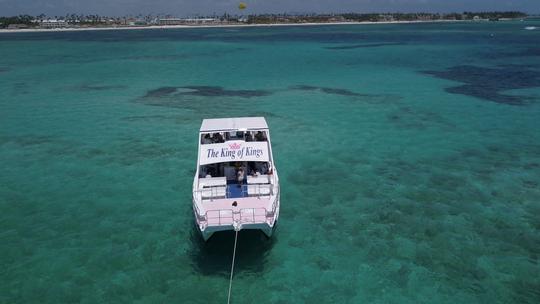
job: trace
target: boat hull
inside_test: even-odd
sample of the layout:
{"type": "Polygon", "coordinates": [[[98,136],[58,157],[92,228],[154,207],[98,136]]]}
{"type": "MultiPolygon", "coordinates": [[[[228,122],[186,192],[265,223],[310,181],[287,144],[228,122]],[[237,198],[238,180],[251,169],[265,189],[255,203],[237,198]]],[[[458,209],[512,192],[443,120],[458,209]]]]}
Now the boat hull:
{"type": "MultiPolygon", "coordinates": [[[[201,235],[204,240],[204,241],[208,241],[216,232],[227,231],[233,231],[235,230],[233,226],[229,226],[213,226],[209,227],[203,231],[201,231],[201,235]]],[[[268,238],[271,238],[274,230],[273,228],[266,224],[245,224],[247,225],[242,225],[242,229],[240,230],[259,230],[265,234],[268,238]]]]}
{"type": "Polygon", "coordinates": [[[201,223],[197,221],[197,216],[195,222],[200,233],[204,241],[208,241],[216,232],[227,231],[234,231],[236,227],[239,230],[259,230],[265,234],[269,238],[271,238],[277,226],[279,215],[279,201],[278,206],[274,215],[270,222],[258,223],[242,223],[238,226],[233,224],[229,225],[209,226],[201,226],[201,223]]]}

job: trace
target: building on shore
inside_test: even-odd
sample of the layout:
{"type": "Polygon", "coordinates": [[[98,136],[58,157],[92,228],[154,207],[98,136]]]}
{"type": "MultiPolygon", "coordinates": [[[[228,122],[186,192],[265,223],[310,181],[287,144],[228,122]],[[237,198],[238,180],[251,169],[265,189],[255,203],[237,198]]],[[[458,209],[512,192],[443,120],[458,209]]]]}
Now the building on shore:
{"type": "Polygon", "coordinates": [[[177,18],[162,18],[164,19],[159,19],[158,22],[159,25],[179,25],[184,24],[184,23],[183,19],[177,18]]]}
{"type": "Polygon", "coordinates": [[[27,29],[30,27],[26,24],[9,24],[7,28],[10,29],[27,29]]]}
{"type": "Polygon", "coordinates": [[[167,25],[181,25],[196,24],[200,24],[215,23],[219,22],[219,19],[213,18],[160,18],[157,23],[162,26],[167,25]]]}
{"type": "Polygon", "coordinates": [[[46,20],[41,20],[40,23],[40,27],[45,28],[63,28],[67,27],[68,23],[67,22],[63,20],[52,19],[48,19],[46,20]]]}
{"type": "Polygon", "coordinates": [[[127,25],[132,26],[146,26],[149,24],[146,21],[138,19],[131,19],[127,20],[127,25]]]}

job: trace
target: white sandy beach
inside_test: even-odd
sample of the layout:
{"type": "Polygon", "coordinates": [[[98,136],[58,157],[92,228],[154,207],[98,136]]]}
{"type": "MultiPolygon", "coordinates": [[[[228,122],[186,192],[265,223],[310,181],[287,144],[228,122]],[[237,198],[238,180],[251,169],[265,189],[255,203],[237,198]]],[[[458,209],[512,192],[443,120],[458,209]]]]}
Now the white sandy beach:
{"type": "Polygon", "coordinates": [[[391,21],[371,22],[367,21],[361,22],[342,22],[320,23],[294,23],[272,24],[225,24],[191,25],[144,26],[128,26],[106,27],[63,28],[47,29],[38,28],[26,29],[0,29],[0,33],[7,33],[52,32],[90,31],[105,30],[137,30],[160,29],[174,29],[197,28],[218,28],[241,27],[263,27],[286,26],[316,26],[339,25],[361,25],[384,24],[399,24],[422,23],[458,22],[465,22],[468,20],[429,20],[427,21],[391,21]]]}

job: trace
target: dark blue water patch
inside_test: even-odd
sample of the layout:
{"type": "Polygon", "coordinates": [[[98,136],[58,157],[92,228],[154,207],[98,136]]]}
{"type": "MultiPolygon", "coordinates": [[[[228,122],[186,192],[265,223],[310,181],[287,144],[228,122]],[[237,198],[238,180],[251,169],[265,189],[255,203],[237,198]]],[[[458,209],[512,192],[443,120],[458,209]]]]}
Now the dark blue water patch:
{"type": "Polygon", "coordinates": [[[336,50],[344,50],[353,49],[366,48],[370,48],[386,46],[403,45],[403,43],[370,43],[368,44],[361,44],[351,45],[339,46],[329,47],[325,47],[325,49],[336,50]]]}
{"type": "Polygon", "coordinates": [[[450,87],[445,89],[448,93],[465,95],[502,104],[515,105],[525,105],[532,98],[525,96],[509,95],[500,93],[507,90],[532,88],[540,86],[540,72],[521,65],[507,65],[491,68],[466,65],[454,66],[444,71],[423,71],[423,73],[440,78],[464,83],[464,85],[450,87]]]}
{"type": "Polygon", "coordinates": [[[249,49],[244,47],[226,48],[221,47],[218,49],[213,51],[199,52],[190,54],[188,53],[166,54],[143,55],[133,56],[128,56],[121,59],[130,60],[153,61],[175,61],[182,60],[191,59],[195,57],[209,57],[213,58],[226,55],[243,51],[247,50],[249,49]]]}
{"type": "Polygon", "coordinates": [[[128,86],[120,85],[94,85],[84,84],[77,88],[81,91],[102,91],[120,89],[126,89],[127,87],[128,86]]]}
{"type": "Polygon", "coordinates": [[[532,180],[524,180],[523,182],[522,180],[523,187],[534,189],[537,189],[539,185],[540,184],[536,181],[532,180]]]}
{"type": "Polygon", "coordinates": [[[431,126],[435,126],[447,129],[454,129],[456,125],[439,114],[435,112],[416,109],[406,106],[398,108],[399,109],[388,114],[387,117],[390,122],[396,125],[401,128],[414,129],[424,129],[431,126]]]}
{"type": "Polygon", "coordinates": [[[522,166],[526,170],[538,170],[536,169],[540,170],[540,163],[539,163],[532,162],[528,163],[522,166]]]}
{"type": "Polygon", "coordinates": [[[524,98],[519,96],[513,96],[509,95],[501,94],[496,91],[487,90],[477,85],[462,85],[464,86],[453,87],[445,89],[446,92],[456,94],[466,95],[479,98],[489,100],[498,103],[506,104],[511,105],[523,105],[525,102],[524,98]]]}
{"type": "Polygon", "coordinates": [[[291,90],[313,91],[319,91],[328,94],[346,96],[358,97],[361,96],[369,96],[369,95],[357,93],[349,90],[347,89],[338,88],[324,87],[317,86],[303,85],[295,85],[288,88],[291,90]]]}
{"type": "Polygon", "coordinates": [[[171,54],[169,55],[150,55],[132,56],[126,57],[123,59],[132,60],[155,60],[172,61],[182,59],[187,59],[193,57],[187,54],[171,54]]]}
{"type": "Polygon", "coordinates": [[[155,89],[147,91],[147,92],[144,96],[144,98],[159,98],[169,96],[177,91],[177,87],[162,87],[155,89]]]}
{"type": "Polygon", "coordinates": [[[10,71],[10,69],[6,67],[1,67],[0,65],[0,73],[4,73],[10,71]]]}
{"type": "Polygon", "coordinates": [[[524,279],[519,277],[517,277],[505,283],[506,286],[513,291],[514,291],[513,295],[513,299],[515,303],[532,303],[537,302],[540,298],[540,285],[537,281],[524,279]]]}
{"type": "Polygon", "coordinates": [[[530,47],[522,49],[512,52],[505,52],[500,54],[500,57],[536,57],[540,56],[540,48],[530,47]]]}
{"type": "Polygon", "coordinates": [[[57,142],[57,138],[50,136],[35,135],[31,134],[28,134],[23,136],[0,136],[0,146],[8,143],[15,144],[22,147],[28,147],[32,146],[41,145],[53,144],[57,142]]]}
{"type": "Polygon", "coordinates": [[[272,92],[264,90],[231,90],[225,89],[219,86],[186,86],[180,88],[188,89],[193,91],[181,92],[180,91],[179,95],[188,95],[210,97],[240,97],[245,98],[260,97],[267,96],[272,94],[272,92]]]}
{"type": "Polygon", "coordinates": [[[132,56],[126,57],[122,59],[129,60],[134,60],[147,61],[145,60],[154,61],[174,61],[182,59],[188,59],[193,56],[191,56],[186,54],[173,54],[169,55],[150,55],[132,56]]]}
{"type": "MultiPolygon", "coordinates": [[[[493,49],[489,51],[479,53],[478,56],[485,59],[502,60],[510,58],[534,57],[540,57],[540,48],[528,46],[523,46],[525,47],[515,50],[505,50],[507,49],[501,50],[493,49]]],[[[532,64],[532,66],[538,67],[538,65],[532,64]]]]}
{"type": "Polygon", "coordinates": [[[14,95],[20,95],[29,94],[31,91],[33,87],[32,85],[26,82],[17,82],[12,84],[12,91],[14,95]]]}
{"type": "Polygon", "coordinates": [[[129,166],[144,162],[153,159],[160,159],[176,157],[182,153],[190,153],[181,149],[168,146],[158,141],[154,141],[142,140],[138,138],[125,138],[109,146],[82,146],[78,145],[77,149],[72,149],[71,154],[76,157],[82,160],[92,159],[104,164],[109,164],[113,163],[125,166],[129,166]]]}
{"type": "Polygon", "coordinates": [[[121,118],[121,120],[126,121],[132,122],[139,121],[146,121],[157,120],[162,121],[170,119],[174,119],[173,117],[164,115],[140,115],[136,116],[129,116],[121,118]]]}
{"type": "Polygon", "coordinates": [[[179,96],[191,96],[214,97],[237,97],[246,98],[261,97],[271,95],[272,92],[265,90],[252,90],[254,89],[233,90],[225,89],[219,86],[185,86],[183,87],[163,87],[156,89],[150,90],[145,94],[144,98],[159,98],[179,96]]]}
{"type": "Polygon", "coordinates": [[[269,95],[274,93],[273,91],[261,90],[229,90],[221,87],[207,86],[187,86],[185,87],[163,87],[147,91],[145,95],[139,98],[134,99],[133,102],[151,106],[179,109],[186,109],[194,111],[195,114],[188,117],[178,117],[173,121],[178,124],[185,124],[189,122],[194,122],[194,119],[202,119],[203,112],[207,116],[219,116],[238,115],[239,111],[249,116],[256,115],[261,112],[245,106],[245,99],[257,100],[257,98],[269,95]]]}
{"type": "Polygon", "coordinates": [[[57,136],[48,136],[33,134],[24,134],[26,135],[12,136],[0,136],[0,146],[15,146],[26,150],[30,153],[35,153],[46,159],[51,159],[64,156],[65,155],[75,155],[78,150],[78,145],[73,142],[57,136]]]}

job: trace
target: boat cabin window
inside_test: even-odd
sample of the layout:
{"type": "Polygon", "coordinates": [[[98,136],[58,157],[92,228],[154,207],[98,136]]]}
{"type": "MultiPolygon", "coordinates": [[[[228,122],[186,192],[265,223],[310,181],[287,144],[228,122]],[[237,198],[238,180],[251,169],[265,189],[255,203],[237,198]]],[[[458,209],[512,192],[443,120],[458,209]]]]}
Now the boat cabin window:
{"type": "Polygon", "coordinates": [[[267,141],[267,131],[232,131],[230,132],[203,133],[202,132],[200,140],[201,144],[208,144],[223,143],[230,140],[243,140],[247,142],[258,141],[267,141]]]}
{"type": "Polygon", "coordinates": [[[201,144],[208,144],[221,143],[225,142],[224,138],[223,133],[217,132],[215,133],[205,133],[201,134],[201,144]]]}
{"type": "Polygon", "coordinates": [[[247,135],[246,136],[246,141],[267,141],[267,136],[266,131],[249,131],[247,135]]]}
{"type": "Polygon", "coordinates": [[[200,166],[199,174],[199,178],[221,177],[225,177],[229,180],[236,180],[238,170],[242,169],[242,171],[247,173],[247,175],[256,176],[269,174],[269,162],[225,162],[223,163],[219,163],[204,165],[200,166]]]}

